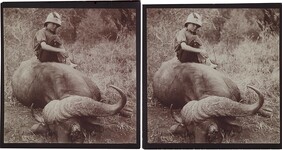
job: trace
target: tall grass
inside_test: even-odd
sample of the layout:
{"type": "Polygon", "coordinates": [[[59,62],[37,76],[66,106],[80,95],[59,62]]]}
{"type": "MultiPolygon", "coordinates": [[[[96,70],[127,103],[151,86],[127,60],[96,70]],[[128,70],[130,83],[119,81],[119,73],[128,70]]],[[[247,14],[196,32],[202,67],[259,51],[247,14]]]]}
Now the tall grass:
{"type": "Polygon", "coordinates": [[[135,49],[136,42],[135,36],[128,36],[123,38],[122,42],[109,41],[105,39],[99,43],[94,45],[88,49],[81,50],[82,45],[75,43],[75,46],[70,49],[74,58],[75,63],[79,64],[79,70],[83,70],[84,74],[85,73],[96,82],[99,87],[101,87],[102,93],[106,92],[107,85],[113,84],[123,89],[126,93],[129,96],[133,99],[135,104],[136,86],[136,53],[135,49]]]}

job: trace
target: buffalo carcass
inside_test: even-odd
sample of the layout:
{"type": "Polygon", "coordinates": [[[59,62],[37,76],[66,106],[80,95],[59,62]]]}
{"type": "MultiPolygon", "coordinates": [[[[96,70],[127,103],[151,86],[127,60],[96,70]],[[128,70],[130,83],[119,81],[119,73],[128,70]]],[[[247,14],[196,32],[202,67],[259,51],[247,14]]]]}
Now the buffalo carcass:
{"type": "Polygon", "coordinates": [[[110,86],[118,91],[122,98],[117,103],[112,105],[100,102],[101,98],[101,94],[99,89],[92,80],[77,70],[74,69],[67,65],[59,63],[41,63],[35,58],[32,59],[22,62],[19,68],[15,72],[12,78],[12,84],[13,94],[19,102],[27,106],[38,107],[44,108],[43,111],[43,117],[32,114],[39,123],[35,125],[31,128],[33,132],[38,133],[49,131],[57,135],[57,142],[62,143],[66,143],[75,142],[82,143],[84,140],[82,129],[84,127],[88,127],[89,124],[95,124],[95,118],[97,117],[114,115],[120,111],[126,104],[126,97],[122,90],[114,86],[110,86]]]}
{"type": "Polygon", "coordinates": [[[170,130],[173,133],[177,133],[188,132],[195,136],[195,142],[222,142],[221,128],[227,130],[236,129],[241,130],[240,126],[236,124],[235,117],[240,116],[244,116],[253,114],[258,111],[264,101],[263,97],[259,91],[253,87],[250,87],[261,97],[259,102],[251,106],[239,103],[241,99],[240,90],[234,82],[218,71],[202,64],[194,63],[181,63],[174,59],[164,62],[154,76],[153,81],[153,89],[154,97],[158,99],[163,104],[167,106],[172,106],[175,108],[182,108],[182,115],[180,118],[173,115],[178,123],[177,125],[173,125],[170,130]],[[242,113],[247,111],[245,110],[249,110],[249,113],[242,113]],[[188,117],[190,121],[186,121],[188,117]],[[227,110],[231,111],[232,113],[228,112],[227,110]],[[194,102],[198,100],[198,103],[194,102]]]}

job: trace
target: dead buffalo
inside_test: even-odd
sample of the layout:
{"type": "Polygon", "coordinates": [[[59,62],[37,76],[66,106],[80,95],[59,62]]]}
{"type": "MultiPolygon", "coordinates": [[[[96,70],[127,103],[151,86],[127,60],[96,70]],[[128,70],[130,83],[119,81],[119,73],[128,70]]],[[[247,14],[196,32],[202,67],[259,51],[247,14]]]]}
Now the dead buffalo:
{"type": "Polygon", "coordinates": [[[40,124],[35,124],[32,128],[32,132],[45,132],[49,130],[57,135],[57,142],[62,143],[77,142],[82,143],[84,140],[84,136],[82,130],[88,124],[96,123],[92,120],[97,117],[113,115],[117,113],[125,106],[127,98],[126,97],[122,90],[114,86],[110,86],[118,91],[122,98],[115,104],[108,104],[100,102],[101,98],[101,92],[92,80],[77,70],[74,69],[67,65],[59,63],[41,63],[35,58],[23,62],[15,72],[12,79],[12,84],[13,94],[19,102],[27,106],[34,104],[34,106],[43,108],[43,117],[38,117],[40,116],[32,114],[39,123],[40,124]]]}
{"type": "Polygon", "coordinates": [[[250,86],[259,96],[260,101],[252,105],[243,104],[238,102],[241,100],[240,90],[234,82],[218,71],[202,64],[194,63],[180,63],[175,59],[173,59],[163,63],[159,69],[155,74],[153,80],[153,87],[154,97],[158,99],[163,104],[167,106],[179,107],[182,108],[181,117],[177,117],[173,115],[178,124],[171,127],[170,131],[173,133],[179,133],[188,132],[195,136],[195,142],[222,142],[221,128],[226,130],[237,129],[242,129],[235,122],[234,117],[251,115],[257,112],[262,105],[264,101],[262,94],[255,88],[250,86]]]}

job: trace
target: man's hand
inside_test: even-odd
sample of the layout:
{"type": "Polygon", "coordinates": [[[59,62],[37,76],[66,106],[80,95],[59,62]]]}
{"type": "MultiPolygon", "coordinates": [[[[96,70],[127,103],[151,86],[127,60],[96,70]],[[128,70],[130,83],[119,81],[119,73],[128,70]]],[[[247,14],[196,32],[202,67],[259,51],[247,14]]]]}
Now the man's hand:
{"type": "Polygon", "coordinates": [[[68,58],[68,52],[63,48],[62,48],[60,53],[64,58],[68,58]]]}
{"type": "Polygon", "coordinates": [[[206,50],[207,49],[200,49],[200,56],[201,54],[204,58],[208,58],[208,54],[206,50]]]}

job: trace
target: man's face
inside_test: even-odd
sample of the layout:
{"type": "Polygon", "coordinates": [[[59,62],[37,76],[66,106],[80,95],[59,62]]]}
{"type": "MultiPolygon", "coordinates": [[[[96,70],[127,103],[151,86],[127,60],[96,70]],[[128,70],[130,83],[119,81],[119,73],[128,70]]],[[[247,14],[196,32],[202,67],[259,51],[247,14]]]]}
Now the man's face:
{"type": "Polygon", "coordinates": [[[60,25],[58,25],[54,23],[48,23],[47,26],[48,29],[53,32],[57,32],[56,31],[59,26],[60,25]]]}
{"type": "Polygon", "coordinates": [[[197,28],[200,28],[200,26],[192,23],[189,23],[187,27],[189,31],[194,32],[195,32],[199,29],[197,28]]]}

